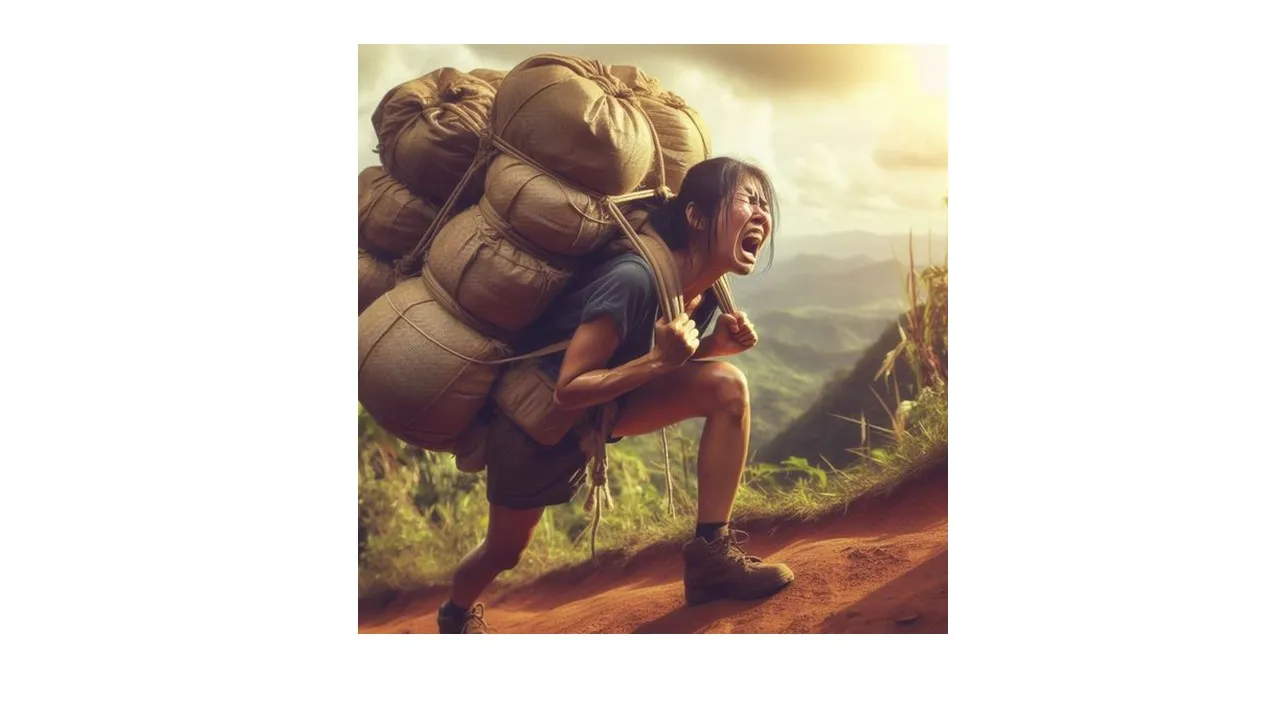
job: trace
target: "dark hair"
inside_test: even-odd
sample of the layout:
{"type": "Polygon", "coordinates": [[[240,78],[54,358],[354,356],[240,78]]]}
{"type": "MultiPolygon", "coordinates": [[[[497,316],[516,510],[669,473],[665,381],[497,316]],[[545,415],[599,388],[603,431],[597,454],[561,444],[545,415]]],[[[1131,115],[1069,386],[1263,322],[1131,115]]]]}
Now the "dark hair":
{"type": "MultiPolygon", "coordinates": [[[[690,246],[690,230],[685,213],[688,204],[692,203],[699,216],[718,220],[726,216],[728,201],[745,177],[752,177],[759,181],[762,191],[761,195],[768,203],[772,223],[769,241],[769,261],[766,269],[773,263],[773,234],[778,228],[779,212],[773,184],[764,170],[757,166],[731,157],[714,157],[696,164],[688,171],[679,193],[655,212],[650,220],[670,249],[684,249],[690,246]]],[[[717,222],[712,222],[713,233],[717,222]]]]}

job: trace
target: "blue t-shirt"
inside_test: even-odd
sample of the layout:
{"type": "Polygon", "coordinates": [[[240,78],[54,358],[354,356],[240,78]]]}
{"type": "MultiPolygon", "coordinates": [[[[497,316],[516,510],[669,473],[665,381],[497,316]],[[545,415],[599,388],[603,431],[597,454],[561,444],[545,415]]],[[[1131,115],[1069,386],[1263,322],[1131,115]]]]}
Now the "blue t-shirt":
{"type": "MultiPolygon", "coordinates": [[[[579,325],[603,314],[611,316],[615,321],[621,334],[621,343],[607,364],[607,368],[615,368],[647,353],[652,349],[654,327],[658,317],[659,301],[657,288],[649,264],[639,255],[625,251],[576,276],[547,312],[528,328],[520,352],[528,352],[572,337],[579,325]]],[[[714,319],[717,307],[714,298],[708,290],[692,316],[701,337],[714,319]]],[[[538,359],[539,367],[553,380],[558,379],[565,352],[558,352],[538,359]]]]}

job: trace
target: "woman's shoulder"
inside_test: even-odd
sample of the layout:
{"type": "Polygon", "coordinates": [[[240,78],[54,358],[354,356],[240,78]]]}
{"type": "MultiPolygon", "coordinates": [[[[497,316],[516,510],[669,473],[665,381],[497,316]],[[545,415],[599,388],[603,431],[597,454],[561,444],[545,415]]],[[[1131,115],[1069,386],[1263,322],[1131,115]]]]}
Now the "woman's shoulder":
{"type": "Polygon", "coordinates": [[[647,292],[654,287],[652,269],[646,260],[638,254],[631,252],[623,252],[609,258],[598,265],[592,270],[590,279],[594,282],[607,282],[628,287],[647,292]]]}

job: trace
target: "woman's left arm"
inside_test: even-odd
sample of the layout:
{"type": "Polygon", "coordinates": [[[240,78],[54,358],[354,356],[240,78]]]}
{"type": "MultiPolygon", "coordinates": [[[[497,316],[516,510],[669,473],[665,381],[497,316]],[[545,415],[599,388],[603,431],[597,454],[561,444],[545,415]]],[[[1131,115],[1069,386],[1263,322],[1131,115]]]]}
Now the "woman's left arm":
{"type": "Polygon", "coordinates": [[[715,328],[712,334],[701,340],[697,351],[692,358],[696,360],[736,355],[757,345],[758,337],[745,312],[740,311],[734,314],[724,313],[717,319],[715,328]]]}

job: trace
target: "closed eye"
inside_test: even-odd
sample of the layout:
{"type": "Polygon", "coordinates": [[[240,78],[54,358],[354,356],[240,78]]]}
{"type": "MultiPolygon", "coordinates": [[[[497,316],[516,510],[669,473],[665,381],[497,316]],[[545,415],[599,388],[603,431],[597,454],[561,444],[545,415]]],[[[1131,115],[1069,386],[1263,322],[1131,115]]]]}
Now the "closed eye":
{"type": "Polygon", "coordinates": [[[769,212],[769,205],[768,201],[756,195],[747,195],[746,202],[750,205],[759,205],[763,211],[769,212]]]}

